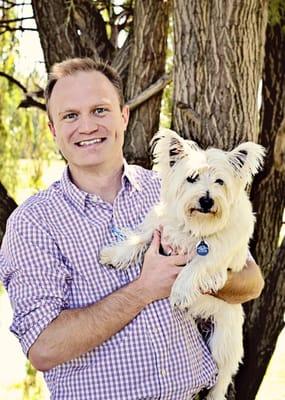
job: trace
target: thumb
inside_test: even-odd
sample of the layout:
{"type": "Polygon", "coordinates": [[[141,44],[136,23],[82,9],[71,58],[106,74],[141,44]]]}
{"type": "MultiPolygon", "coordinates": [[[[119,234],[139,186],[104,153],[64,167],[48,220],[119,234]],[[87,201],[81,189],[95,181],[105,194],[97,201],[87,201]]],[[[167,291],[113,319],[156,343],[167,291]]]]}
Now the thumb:
{"type": "Polygon", "coordinates": [[[151,243],[149,249],[155,253],[157,254],[159,253],[160,243],[160,232],[157,230],[155,230],[153,234],[152,242],[151,243]]]}

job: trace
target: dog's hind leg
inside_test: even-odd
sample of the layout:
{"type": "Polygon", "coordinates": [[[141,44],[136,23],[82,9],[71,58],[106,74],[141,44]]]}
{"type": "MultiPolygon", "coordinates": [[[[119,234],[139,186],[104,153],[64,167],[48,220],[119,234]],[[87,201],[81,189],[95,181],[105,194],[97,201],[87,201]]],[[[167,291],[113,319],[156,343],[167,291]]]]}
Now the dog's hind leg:
{"type": "Polygon", "coordinates": [[[235,375],[238,369],[238,366],[241,361],[243,354],[242,327],[243,323],[243,311],[241,305],[234,305],[226,303],[221,305],[220,310],[214,316],[215,323],[214,332],[210,340],[209,344],[213,357],[217,364],[218,370],[218,375],[216,384],[210,391],[207,397],[207,400],[224,400],[233,375],[235,375]]]}

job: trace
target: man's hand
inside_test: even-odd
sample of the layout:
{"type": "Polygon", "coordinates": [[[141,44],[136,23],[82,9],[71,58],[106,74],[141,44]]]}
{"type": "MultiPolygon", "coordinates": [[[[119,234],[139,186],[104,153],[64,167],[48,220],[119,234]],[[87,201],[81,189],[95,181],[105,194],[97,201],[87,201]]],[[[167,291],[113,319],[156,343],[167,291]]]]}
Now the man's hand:
{"type": "MultiPolygon", "coordinates": [[[[260,268],[256,263],[253,257],[249,254],[244,268],[239,272],[228,271],[228,278],[225,284],[225,286],[216,293],[204,293],[207,294],[211,294],[229,303],[236,304],[244,303],[259,297],[264,286],[264,280],[260,268]]],[[[163,226],[159,226],[159,230],[161,234],[161,245],[166,255],[181,254],[181,249],[171,247],[168,242],[168,238],[163,235],[163,226]]],[[[188,254],[187,259],[189,263],[196,255],[195,249],[192,249],[188,254]]]]}
{"type": "Polygon", "coordinates": [[[160,232],[156,230],[153,235],[153,239],[149,248],[145,254],[143,266],[141,274],[137,281],[139,292],[145,297],[145,301],[149,304],[153,301],[169,297],[173,283],[183,267],[187,262],[188,256],[183,254],[179,255],[164,256],[159,253],[161,242],[160,232]]]}

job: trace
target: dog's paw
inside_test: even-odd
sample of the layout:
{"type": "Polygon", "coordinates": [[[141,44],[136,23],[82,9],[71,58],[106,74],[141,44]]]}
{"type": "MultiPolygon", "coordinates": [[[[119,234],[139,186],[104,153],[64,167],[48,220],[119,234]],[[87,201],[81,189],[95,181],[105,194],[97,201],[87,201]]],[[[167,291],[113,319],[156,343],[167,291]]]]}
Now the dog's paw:
{"type": "Polygon", "coordinates": [[[102,249],[100,255],[100,263],[108,265],[112,265],[113,259],[113,251],[112,247],[106,247],[102,249]]]}
{"type": "Polygon", "coordinates": [[[106,247],[101,250],[100,257],[100,263],[118,269],[123,269],[128,267],[129,265],[127,261],[126,262],[118,257],[115,247],[106,247]]]}
{"type": "Polygon", "coordinates": [[[173,307],[175,306],[183,310],[183,309],[187,308],[193,304],[199,295],[201,293],[191,285],[191,282],[183,280],[178,277],[173,286],[171,291],[170,300],[171,304],[173,307]]]}

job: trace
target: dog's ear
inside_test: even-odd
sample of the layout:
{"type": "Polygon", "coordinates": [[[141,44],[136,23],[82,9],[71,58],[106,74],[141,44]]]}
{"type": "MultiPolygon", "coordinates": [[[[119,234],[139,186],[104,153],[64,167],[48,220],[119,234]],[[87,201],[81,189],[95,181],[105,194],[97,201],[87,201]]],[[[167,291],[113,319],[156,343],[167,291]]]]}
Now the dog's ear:
{"type": "Polygon", "coordinates": [[[229,153],[228,160],[231,165],[238,176],[246,180],[247,184],[251,182],[252,178],[262,167],[265,154],[265,148],[262,146],[253,142],[246,142],[241,144],[234,149],[229,153]]]}
{"type": "Polygon", "coordinates": [[[168,166],[173,167],[177,161],[183,158],[186,154],[187,144],[186,146],[186,141],[175,132],[169,129],[162,128],[155,134],[150,144],[153,157],[153,164],[168,164],[168,166]]]}

